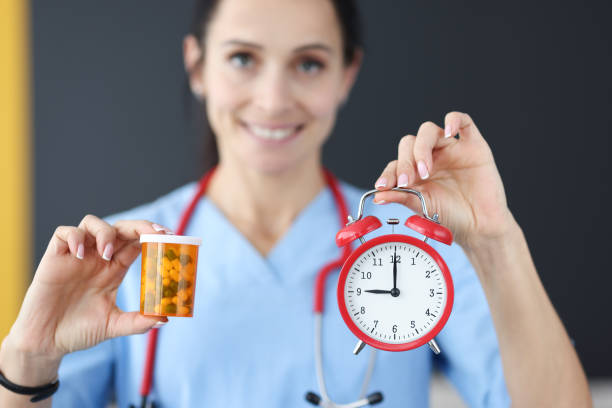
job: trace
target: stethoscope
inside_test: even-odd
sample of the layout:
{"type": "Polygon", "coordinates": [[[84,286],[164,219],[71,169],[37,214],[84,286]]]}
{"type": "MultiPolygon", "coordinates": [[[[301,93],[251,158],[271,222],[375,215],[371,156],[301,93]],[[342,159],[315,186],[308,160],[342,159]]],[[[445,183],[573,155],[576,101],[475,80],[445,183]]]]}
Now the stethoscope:
{"type": "MultiPolygon", "coordinates": [[[[371,348],[368,365],[358,400],[345,404],[338,404],[332,401],[327,392],[323,370],[321,341],[322,335],[322,318],[324,302],[325,284],[327,277],[332,271],[341,268],[351,251],[350,245],[346,245],[339,258],[328,263],[317,274],[314,292],[314,341],[316,374],[320,395],[310,391],[305,394],[306,400],[314,405],[329,408],[356,408],[368,405],[373,405],[382,401],[383,397],[379,391],[366,395],[376,361],[376,350],[371,348]]],[[[141,399],[140,408],[157,408],[156,404],[149,398],[152,384],[157,341],[159,329],[155,328],[149,331],[142,382],[140,390],[141,399]]],[[[214,167],[204,175],[199,182],[196,191],[191,200],[181,215],[176,234],[182,235],[187,227],[196,206],[205,193],[215,170],[214,167]]],[[[349,217],[348,209],[335,177],[327,170],[322,171],[334,198],[341,227],[344,227],[344,221],[349,217]]],[[[132,403],[129,408],[136,408],[132,403]]]]}

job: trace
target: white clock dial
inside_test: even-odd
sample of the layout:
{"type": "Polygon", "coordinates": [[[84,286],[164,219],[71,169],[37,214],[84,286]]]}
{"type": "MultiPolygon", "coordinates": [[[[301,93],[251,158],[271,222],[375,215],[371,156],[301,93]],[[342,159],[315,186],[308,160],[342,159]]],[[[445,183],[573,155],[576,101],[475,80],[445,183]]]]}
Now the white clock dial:
{"type": "Polygon", "coordinates": [[[444,277],[439,266],[429,254],[417,246],[402,242],[388,242],[371,247],[359,256],[350,267],[344,288],[344,294],[347,310],[356,326],[370,337],[382,342],[396,344],[414,341],[431,331],[441,319],[447,302],[448,291],[444,277]],[[394,289],[394,260],[396,260],[396,285],[394,289]]]}

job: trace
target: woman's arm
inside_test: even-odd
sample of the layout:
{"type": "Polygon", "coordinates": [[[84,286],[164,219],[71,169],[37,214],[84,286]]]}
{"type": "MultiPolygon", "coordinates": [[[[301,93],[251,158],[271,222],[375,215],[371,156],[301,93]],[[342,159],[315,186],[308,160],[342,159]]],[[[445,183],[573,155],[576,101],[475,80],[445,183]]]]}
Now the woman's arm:
{"type": "Polygon", "coordinates": [[[376,183],[376,201],[399,202],[419,212],[421,207],[415,198],[388,190],[395,186],[406,187],[413,186],[423,193],[431,213],[439,212],[441,222],[452,230],[456,242],[462,246],[477,272],[489,304],[499,343],[506,384],[514,405],[518,407],[587,407],[592,405],[586,377],[570,340],[539,279],[523,234],[507,206],[504,188],[489,147],[470,117],[460,111],[446,114],[444,130],[431,122],[423,123],[416,136],[407,135],[400,141],[397,160],[390,162],[376,183]]]}
{"type": "MultiPolygon", "coordinates": [[[[0,369],[6,378],[10,381],[18,385],[34,387],[45,385],[57,380],[57,374],[61,358],[55,358],[42,355],[37,355],[35,352],[25,349],[25,345],[15,344],[9,334],[4,340],[0,349],[0,369]]],[[[0,387],[0,407],[28,407],[51,408],[51,398],[35,403],[30,403],[31,396],[21,395],[0,387]]]]}
{"type": "Polygon", "coordinates": [[[464,248],[479,277],[488,301],[498,338],[506,382],[514,407],[591,407],[592,403],[586,378],[579,360],[562,323],[549,299],[536,271],[526,241],[518,224],[513,222],[506,235],[495,240],[485,240],[464,248]]]}
{"type": "MultiPolygon", "coordinates": [[[[0,349],[0,370],[10,382],[23,386],[43,386],[55,380],[62,357],[68,353],[93,347],[103,341],[114,337],[146,332],[158,322],[168,320],[163,318],[143,316],[138,312],[123,312],[115,305],[117,290],[130,264],[136,259],[140,252],[139,236],[143,233],[163,233],[168,230],[145,221],[119,221],[112,226],[95,216],[86,216],[78,227],[59,226],[52,238],[29,287],[16,320],[0,349]]],[[[50,407],[50,399],[33,404],[29,402],[31,397],[16,394],[0,386],[0,407],[50,407]]]]}

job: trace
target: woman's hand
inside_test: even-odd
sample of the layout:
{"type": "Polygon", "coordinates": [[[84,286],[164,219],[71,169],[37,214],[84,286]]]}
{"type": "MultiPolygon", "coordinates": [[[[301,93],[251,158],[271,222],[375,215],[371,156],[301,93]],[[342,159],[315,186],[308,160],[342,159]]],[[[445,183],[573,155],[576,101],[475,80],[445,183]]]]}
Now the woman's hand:
{"type": "Polygon", "coordinates": [[[413,187],[424,195],[430,217],[437,212],[441,223],[452,230],[456,242],[465,247],[469,247],[485,240],[500,238],[515,224],[507,205],[503,185],[490,149],[469,115],[457,111],[446,114],[444,130],[431,122],[426,122],[421,125],[416,136],[408,135],[401,139],[398,149],[398,159],[389,163],[376,183],[376,188],[381,191],[376,194],[375,202],[397,202],[406,205],[419,214],[421,210],[420,203],[415,196],[403,193],[386,191],[394,187],[413,187]],[[459,135],[458,139],[453,136],[459,135]]]}
{"type": "Polygon", "coordinates": [[[23,302],[19,315],[9,334],[11,344],[22,352],[51,359],[59,360],[64,355],[71,352],[92,347],[108,338],[146,332],[157,323],[168,319],[142,316],[137,312],[123,312],[116,305],[117,290],[128,268],[140,253],[139,235],[145,233],[162,233],[171,231],[146,221],[120,221],[112,226],[95,216],[87,215],[78,227],[62,226],[57,228],[40,263],[23,302]]]}

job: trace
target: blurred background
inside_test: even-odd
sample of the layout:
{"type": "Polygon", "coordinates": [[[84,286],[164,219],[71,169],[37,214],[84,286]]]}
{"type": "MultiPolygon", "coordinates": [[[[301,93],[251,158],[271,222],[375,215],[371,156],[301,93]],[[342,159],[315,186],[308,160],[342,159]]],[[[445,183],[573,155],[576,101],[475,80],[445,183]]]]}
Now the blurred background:
{"type": "MultiPolygon", "coordinates": [[[[366,57],[358,81],[324,153],[326,165],[341,178],[363,188],[372,186],[382,168],[396,156],[397,143],[402,135],[415,132],[423,121],[442,123],[446,111],[459,110],[470,113],[492,148],[505,185],[509,205],[525,233],[544,284],[574,343],[601,404],[612,401],[612,339],[612,269],[609,262],[612,197],[610,189],[610,139],[612,127],[612,65],[610,11],[609,2],[536,1],[486,2],[360,1],[365,27],[366,57]]],[[[7,334],[32,275],[57,224],[77,224],[85,214],[107,215],[151,200],[202,175],[204,147],[193,101],[188,92],[182,64],[181,41],[190,27],[191,1],[140,0],[99,2],[88,0],[0,0],[0,174],[1,185],[0,220],[6,228],[0,239],[7,263],[1,272],[7,296],[1,298],[0,338],[7,334]]],[[[442,394],[436,394],[439,406],[457,406],[442,394]]]]}

